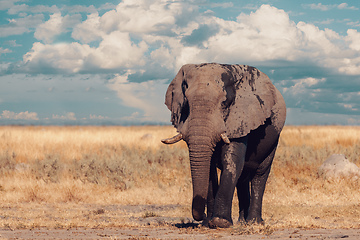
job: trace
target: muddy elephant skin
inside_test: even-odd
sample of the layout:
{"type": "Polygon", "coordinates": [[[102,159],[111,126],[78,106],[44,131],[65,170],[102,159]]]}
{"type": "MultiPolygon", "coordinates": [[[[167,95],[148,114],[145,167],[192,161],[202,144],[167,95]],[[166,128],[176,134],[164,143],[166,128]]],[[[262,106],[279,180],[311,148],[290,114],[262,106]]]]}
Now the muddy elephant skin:
{"type": "Polygon", "coordinates": [[[239,200],[239,221],[248,221],[262,222],[262,201],[266,183],[277,146],[280,133],[283,127],[286,116],[286,106],[283,98],[267,76],[256,68],[244,65],[230,65],[210,63],[208,64],[192,64],[184,65],[170,84],[166,92],[165,103],[171,112],[171,121],[179,133],[176,137],[161,140],[168,144],[183,140],[188,144],[193,190],[192,213],[195,220],[199,221],[203,220],[203,224],[212,228],[221,227],[228,227],[232,225],[231,209],[234,192],[236,187],[239,200]],[[217,168],[221,169],[220,181],[218,183],[217,168]]]}

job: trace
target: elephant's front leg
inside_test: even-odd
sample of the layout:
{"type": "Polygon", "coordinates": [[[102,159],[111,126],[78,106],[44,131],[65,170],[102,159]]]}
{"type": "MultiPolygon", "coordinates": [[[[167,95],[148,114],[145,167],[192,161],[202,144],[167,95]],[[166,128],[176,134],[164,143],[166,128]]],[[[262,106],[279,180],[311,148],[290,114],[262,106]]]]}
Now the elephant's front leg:
{"type": "Polygon", "coordinates": [[[233,194],[239,177],[241,173],[244,166],[247,144],[247,137],[242,137],[244,138],[235,139],[228,144],[224,144],[222,148],[221,162],[222,166],[222,170],[220,180],[220,184],[215,198],[215,202],[213,216],[209,223],[209,228],[224,227],[228,227],[233,224],[231,214],[233,194]]]}
{"type": "MultiPolygon", "coordinates": [[[[216,194],[218,190],[218,183],[217,164],[216,154],[214,154],[211,164],[210,169],[210,173],[209,184],[207,200],[207,216],[202,223],[204,226],[208,226],[208,224],[212,217],[214,212],[215,200],[216,194]]],[[[217,150],[219,151],[215,151],[215,153],[216,153],[221,150],[217,150]]]]}

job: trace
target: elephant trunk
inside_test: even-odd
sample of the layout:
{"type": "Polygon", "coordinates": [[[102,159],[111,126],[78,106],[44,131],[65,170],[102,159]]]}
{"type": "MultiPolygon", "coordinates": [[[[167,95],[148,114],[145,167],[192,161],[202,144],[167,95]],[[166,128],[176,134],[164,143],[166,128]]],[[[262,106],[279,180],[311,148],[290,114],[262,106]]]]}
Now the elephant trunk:
{"type": "Polygon", "coordinates": [[[212,130],[206,125],[206,121],[203,119],[197,122],[190,122],[190,126],[189,131],[190,135],[188,137],[189,155],[190,161],[193,191],[192,212],[193,218],[198,221],[204,220],[205,216],[205,207],[207,198],[210,173],[210,167],[211,159],[216,143],[214,140],[214,134],[212,134],[212,130]]]}

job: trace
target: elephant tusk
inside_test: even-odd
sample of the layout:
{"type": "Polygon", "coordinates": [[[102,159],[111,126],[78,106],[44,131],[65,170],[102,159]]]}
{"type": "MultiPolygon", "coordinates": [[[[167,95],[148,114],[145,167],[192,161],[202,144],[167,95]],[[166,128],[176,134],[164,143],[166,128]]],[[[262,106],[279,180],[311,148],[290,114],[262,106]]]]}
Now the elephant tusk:
{"type": "Polygon", "coordinates": [[[227,133],[223,133],[220,135],[222,139],[226,144],[230,144],[230,141],[226,134],[227,133]]]}
{"type": "Polygon", "coordinates": [[[178,134],[173,137],[165,139],[162,139],[161,142],[165,144],[173,144],[179,142],[181,140],[182,140],[183,137],[181,133],[178,134]]]}

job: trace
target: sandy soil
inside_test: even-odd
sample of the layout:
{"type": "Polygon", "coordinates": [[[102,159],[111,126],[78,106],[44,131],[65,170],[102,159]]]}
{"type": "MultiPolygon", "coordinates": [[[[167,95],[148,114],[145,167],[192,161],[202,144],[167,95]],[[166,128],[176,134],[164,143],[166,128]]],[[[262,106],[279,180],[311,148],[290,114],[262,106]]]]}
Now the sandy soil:
{"type": "Polygon", "coordinates": [[[210,230],[202,231],[191,229],[182,229],[174,226],[172,227],[158,227],[154,228],[150,227],[146,227],[111,229],[57,229],[31,229],[33,230],[24,229],[20,230],[0,229],[0,239],[251,239],[307,239],[360,239],[360,229],[331,229],[333,230],[321,229],[305,230],[293,229],[279,230],[274,232],[269,235],[257,234],[249,234],[238,235],[228,230],[210,230]]]}
{"type": "Polygon", "coordinates": [[[189,212],[188,206],[176,205],[138,205],[134,206],[124,205],[101,206],[85,205],[65,205],[60,208],[64,210],[64,212],[51,206],[45,206],[41,204],[30,204],[27,206],[23,204],[21,207],[14,206],[10,207],[2,207],[0,213],[0,219],[3,223],[0,229],[0,240],[7,239],[251,239],[287,239],[291,238],[300,239],[360,239],[360,229],[298,229],[294,228],[290,229],[275,229],[270,225],[254,227],[244,226],[237,224],[228,229],[209,229],[200,225],[198,222],[194,222],[191,217],[183,217],[185,212],[189,212]],[[65,224],[70,221],[72,224],[65,224]]]}

